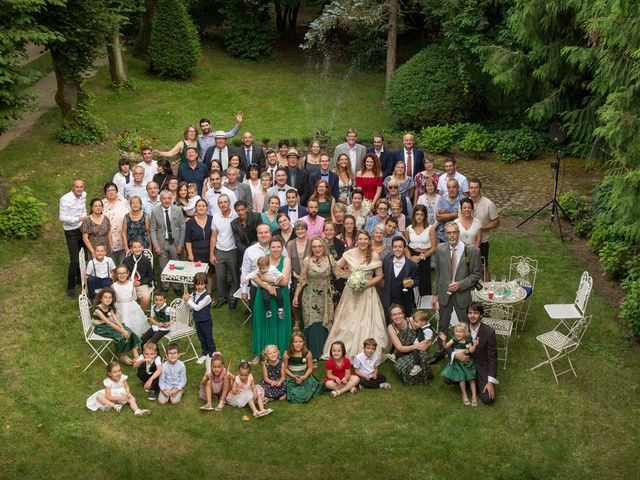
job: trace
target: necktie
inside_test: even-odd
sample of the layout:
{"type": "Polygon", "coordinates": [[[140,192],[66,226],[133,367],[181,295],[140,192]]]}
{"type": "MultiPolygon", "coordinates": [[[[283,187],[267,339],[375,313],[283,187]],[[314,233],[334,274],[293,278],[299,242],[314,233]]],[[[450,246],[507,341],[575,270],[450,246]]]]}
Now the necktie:
{"type": "Polygon", "coordinates": [[[173,244],[173,239],[172,230],[169,212],[169,209],[165,209],[165,218],[167,234],[167,238],[171,244],[172,242],[173,244]]]}
{"type": "Polygon", "coordinates": [[[272,168],[270,171],[271,175],[271,185],[274,186],[275,186],[275,169],[272,168]]]}
{"type": "Polygon", "coordinates": [[[222,150],[218,150],[219,155],[219,159],[221,166],[222,164],[222,150]]]}
{"type": "Polygon", "coordinates": [[[252,161],[251,154],[251,149],[247,148],[246,150],[246,154],[247,164],[250,165],[252,161]]]}
{"type": "Polygon", "coordinates": [[[455,269],[456,261],[455,263],[456,258],[455,254],[456,254],[455,248],[451,248],[451,274],[452,272],[451,280],[454,281],[455,279],[455,269]]]}
{"type": "Polygon", "coordinates": [[[409,150],[407,152],[407,164],[406,175],[409,177],[413,176],[412,175],[412,152],[413,151],[409,150]]]}

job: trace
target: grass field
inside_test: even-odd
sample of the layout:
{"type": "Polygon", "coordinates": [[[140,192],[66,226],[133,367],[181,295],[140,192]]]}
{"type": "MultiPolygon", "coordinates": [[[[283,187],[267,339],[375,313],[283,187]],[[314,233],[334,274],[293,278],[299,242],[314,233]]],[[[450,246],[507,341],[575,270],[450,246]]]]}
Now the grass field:
{"type": "MultiPolygon", "coordinates": [[[[198,410],[197,386],[203,367],[188,364],[189,382],[182,406],[162,408],[147,401],[131,367],[124,367],[134,394],[153,415],[137,420],[127,411],[119,415],[88,412],[83,403],[101,384],[105,370],[98,364],[82,374],[89,353],[83,341],[76,302],[65,298],[67,251],[57,215],[57,202],[75,176],[84,178],[91,198],[112,174],[118,157],[113,143],[89,147],[57,145],[53,137],[59,114],[47,113],[32,132],[0,153],[0,166],[9,185],[28,185],[46,203],[49,218],[38,240],[6,242],[0,244],[0,324],[2,328],[0,374],[1,414],[0,478],[124,478],[177,475],[187,478],[199,476],[289,478],[472,478],[533,479],[638,478],[640,415],[638,404],[640,362],[615,320],[616,312],[594,291],[587,310],[595,316],[582,349],[574,356],[579,378],[564,375],[557,387],[549,369],[528,370],[545,356],[534,336],[554,326],[544,315],[543,304],[572,300],[583,267],[544,225],[528,232],[501,230],[491,238],[494,273],[506,273],[510,254],[524,254],[540,260],[538,281],[527,329],[511,341],[509,367],[499,371],[498,401],[492,407],[464,408],[456,387],[446,387],[439,379],[442,364],[435,368],[435,380],[427,386],[403,387],[388,364],[381,369],[394,385],[390,392],[368,391],[335,399],[326,394],[306,405],[274,404],[274,414],[261,420],[241,421],[246,411],[228,407],[221,413],[202,414],[198,410]]],[[[216,49],[206,52],[193,83],[166,82],[145,77],[143,64],[133,60],[129,66],[137,89],[132,95],[110,91],[104,68],[88,86],[97,95],[96,108],[114,133],[126,128],[140,127],[159,136],[160,148],[171,146],[180,138],[185,125],[208,115],[216,127],[230,127],[237,108],[246,111],[245,129],[251,130],[256,138],[302,137],[318,129],[334,127],[338,133],[355,124],[363,132],[373,132],[389,123],[381,107],[384,76],[358,73],[337,67],[335,73],[318,72],[302,59],[283,58],[272,63],[243,63],[229,58],[216,49]]],[[[218,347],[238,360],[250,356],[251,326],[242,326],[243,312],[230,313],[225,308],[214,311],[214,330],[218,347]]]]}

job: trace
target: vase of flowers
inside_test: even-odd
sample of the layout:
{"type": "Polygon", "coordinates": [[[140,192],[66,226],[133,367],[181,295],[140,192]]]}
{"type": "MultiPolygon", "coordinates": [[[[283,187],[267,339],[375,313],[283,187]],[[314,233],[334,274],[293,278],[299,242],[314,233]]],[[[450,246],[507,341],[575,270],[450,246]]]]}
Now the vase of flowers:
{"type": "Polygon", "coordinates": [[[140,159],[140,155],[142,148],[151,146],[158,139],[154,134],[150,137],[143,134],[138,128],[132,131],[126,129],[116,135],[114,142],[122,158],[126,158],[133,162],[138,162],[140,159]]]}

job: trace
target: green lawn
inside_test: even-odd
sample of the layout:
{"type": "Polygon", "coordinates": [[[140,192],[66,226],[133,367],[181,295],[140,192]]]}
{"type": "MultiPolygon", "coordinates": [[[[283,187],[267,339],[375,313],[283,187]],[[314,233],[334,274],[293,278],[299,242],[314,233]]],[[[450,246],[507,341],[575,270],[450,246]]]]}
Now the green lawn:
{"type": "MultiPolygon", "coordinates": [[[[132,369],[125,367],[134,393],[153,415],[135,420],[129,411],[119,415],[88,412],[83,405],[87,397],[101,386],[103,367],[97,364],[83,374],[89,351],[83,342],[76,302],[65,297],[67,255],[63,234],[57,218],[57,202],[75,176],[85,178],[91,198],[112,174],[118,156],[111,141],[95,147],[71,147],[57,144],[53,139],[58,113],[46,114],[31,133],[0,153],[2,171],[10,185],[29,185],[47,204],[49,219],[37,241],[3,242],[0,248],[0,324],[2,328],[0,375],[2,429],[0,435],[0,478],[89,478],[180,475],[185,478],[200,476],[288,478],[499,478],[637,478],[640,419],[638,376],[640,362],[615,320],[616,312],[594,291],[587,310],[595,316],[582,349],[574,356],[579,378],[564,375],[557,387],[549,369],[528,370],[545,356],[534,336],[554,326],[544,315],[543,303],[572,300],[583,267],[546,227],[530,232],[500,230],[492,239],[493,268],[499,277],[506,270],[511,253],[533,256],[540,261],[538,284],[526,330],[511,342],[509,369],[499,371],[498,401],[492,407],[464,408],[456,387],[446,387],[439,379],[440,365],[434,371],[436,378],[429,386],[402,387],[387,363],[381,369],[394,385],[390,392],[367,391],[333,399],[326,394],[307,405],[274,404],[275,413],[259,421],[242,422],[243,410],[227,407],[221,414],[198,412],[197,387],[203,368],[192,363],[188,364],[189,385],[182,406],[160,408],[146,399],[132,369]]],[[[97,95],[97,109],[113,132],[138,126],[158,135],[162,147],[174,145],[186,124],[208,115],[216,126],[230,128],[235,109],[246,111],[245,127],[257,138],[302,137],[319,128],[335,127],[337,133],[354,124],[363,132],[372,132],[388,124],[388,117],[380,110],[384,77],[339,69],[330,75],[312,71],[302,58],[254,64],[231,59],[214,49],[202,59],[196,83],[161,82],[145,77],[143,63],[132,61],[129,67],[137,88],[133,95],[109,91],[108,76],[104,68],[89,85],[97,95]]],[[[225,308],[214,313],[214,329],[217,345],[237,360],[250,355],[250,326],[242,326],[243,312],[229,313],[225,308]]]]}

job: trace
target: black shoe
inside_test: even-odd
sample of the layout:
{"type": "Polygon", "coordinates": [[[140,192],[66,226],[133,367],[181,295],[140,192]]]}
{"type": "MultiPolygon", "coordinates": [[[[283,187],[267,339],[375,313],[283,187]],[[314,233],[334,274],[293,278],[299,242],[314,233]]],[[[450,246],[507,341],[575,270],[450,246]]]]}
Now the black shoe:
{"type": "Polygon", "coordinates": [[[438,352],[432,356],[427,360],[427,364],[430,365],[434,365],[441,361],[446,356],[444,352],[438,352]]]}
{"type": "Polygon", "coordinates": [[[211,306],[214,308],[219,308],[228,303],[227,300],[219,300],[214,304],[211,306]]]}
{"type": "Polygon", "coordinates": [[[238,302],[236,298],[229,300],[229,309],[231,310],[235,310],[237,306],[238,302]]]}
{"type": "Polygon", "coordinates": [[[67,294],[68,298],[71,299],[75,299],[75,290],[73,289],[68,289],[67,294]]]}

